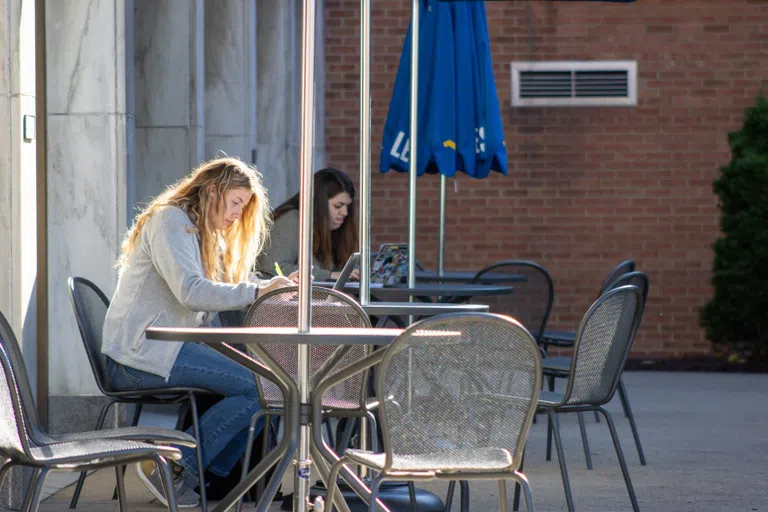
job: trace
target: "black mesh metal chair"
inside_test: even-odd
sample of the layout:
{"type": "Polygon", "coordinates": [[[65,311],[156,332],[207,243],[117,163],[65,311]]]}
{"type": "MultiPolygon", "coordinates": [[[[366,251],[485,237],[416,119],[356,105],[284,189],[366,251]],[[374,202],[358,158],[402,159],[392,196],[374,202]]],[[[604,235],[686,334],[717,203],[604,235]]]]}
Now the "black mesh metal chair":
{"type": "MultiPolygon", "coordinates": [[[[143,405],[166,405],[177,404],[188,405],[191,410],[195,439],[200,439],[196,395],[213,393],[203,389],[182,387],[123,391],[114,390],[107,376],[106,358],[101,351],[103,326],[109,304],[107,297],[93,282],[80,277],[73,277],[68,280],[69,293],[78,326],[91,369],[99,390],[111,399],[101,410],[96,426],[96,430],[102,429],[109,408],[115,403],[127,403],[136,405],[132,425],[137,425],[143,405]]],[[[205,495],[205,485],[201,446],[197,443],[197,459],[199,470],[201,503],[204,512],[208,511],[205,495]]],[[[87,474],[83,472],[80,476],[69,508],[75,508],[87,474]]]]}
{"type": "MultiPolygon", "coordinates": [[[[501,510],[506,511],[506,479],[512,479],[523,485],[528,510],[534,510],[527,478],[519,471],[524,445],[535,411],[541,383],[540,355],[534,338],[521,324],[508,317],[486,313],[468,314],[459,313],[433,317],[412,325],[387,348],[377,374],[377,390],[381,399],[379,410],[384,452],[349,449],[333,467],[325,506],[330,509],[336,487],[336,478],[343,465],[352,464],[368,467],[378,472],[372,482],[371,503],[375,502],[381,482],[388,480],[499,480],[501,510]]],[[[315,403],[330,388],[353,374],[356,368],[347,368],[322,381],[316,389],[315,403]]]]}
{"type": "MultiPolygon", "coordinates": [[[[367,314],[354,299],[336,290],[314,287],[311,294],[312,306],[312,327],[370,328],[371,324],[367,314]]],[[[324,417],[366,418],[371,428],[371,439],[375,442],[377,437],[375,417],[368,409],[376,404],[367,402],[367,374],[360,374],[332,388],[323,401],[324,417]]],[[[298,287],[287,287],[267,293],[252,304],[247,313],[245,327],[296,327],[298,315],[298,287]]],[[[341,367],[355,362],[367,355],[368,347],[357,345],[340,348],[335,345],[312,345],[310,353],[311,390],[319,378],[336,367],[341,367]]],[[[246,474],[257,422],[260,418],[282,415],[283,395],[277,386],[269,380],[258,375],[257,381],[262,410],[255,414],[250,425],[243,467],[243,479],[246,474]]],[[[298,349],[297,345],[269,344],[261,346],[295,381],[298,373],[298,349]]],[[[347,446],[353,431],[349,422],[339,442],[339,446],[347,446]]],[[[330,424],[326,423],[329,439],[333,439],[330,424]]],[[[264,435],[265,448],[270,435],[264,435]]],[[[252,353],[252,357],[258,360],[258,356],[252,353]]]]}
{"type": "Polygon", "coordinates": [[[625,460],[611,415],[602,406],[610,401],[616,390],[637,329],[643,313],[643,299],[641,290],[634,286],[622,286],[608,291],[595,302],[584,316],[578,330],[566,388],[564,392],[542,391],[539,400],[540,407],[547,412],[555,439],[555,443],[569,512],[574,510],[573,502],[560,435],[558,413],[597,411],[604,415],[609,428],[633,509],[637,512],[639,508],[625,460]]]}
{"type": "MultiPolygon", "coordinates": [[[[118,429],[53,436],[49,436],[41,427],[33,399],[28,377],[17,341],[4,316],[0,312],[0,460],[0,484],[10,468],[15,465],[26,466],[34,469],[33,475],[22,510],[37,512],[46,477],[50,471],[85,471],[114,466],[116,470],[119,505],[121,511],[127,510],[125,500],[125,490],[121,465],[152,459],[160,469],[169,510],[177,510],[171,472],[165,459],[179,460],[182,454],[174,447],[144,443],[131,440],[147,438],[146,434],[135,428],[118,429]]],[[[184,434],[154,428],[157,440],[166,440],[180,444],[194,445],[194,440],[184,434]]]]}
{"type": "MultiPolygon", "coordinates": [[[[555,357],[548,357],[543,360],[544,374],[548,381],[550,391],[554,390],[554,384],[555,378],[568,378],[572,360],[571,356],[559,356],[555,357]]],[[[629,421],[641,465],[647,465],[636,424],[623,380],[620,375],[618,383],[618,394],[625,415],[629,421]]],[[[622,275],[604,287],[609,290],[628,285],[636,286],[640,290],[642,298],[642,307],[644,308],[649,290],[649,280],[646,274],[639,272],[630,272],[622,275]]],[[[586,461],[588,469],[592,469],[591,457],[583,421],[581,415],[579,416],[586,461]]],[[[551,437],[548,437],[547,460],[551,459],[551,437]]]]}
{"type": "Polygon", "coordinates": [[[490,274],[494,276],[493,284],[513,284],[516,291],[512,294],[483,297],[474,300],[489,305],[489,312],[510,315],[524,325],[539,343],[545,330],[552,306],[554,297],[554,289],[551,277],[545,268],[533,262],[520,260],[508,260],[493,264],[479,271],[472,280],[472,284],[483,284],[484,276],[490,274]],[[499,277],[504,275],[517,276],[525,276],[524,282],[517,279],[506,283],[499,277]]]}
{"type": "MultiPolygon", "coordinates": [[[[560,347],[572,347],[575,341],[576,335],[575,331],[546,330],[541,337],[542,346],[546,351],[550,345],[560,347]]],[[[625,260],[612,269],[610,273],[605,278],[600,288],[596,298],[599,298],[604,292],[608,290],[608,286],[612,283],[619,277],[625,274],[636,270],[636,263],[632,260],[625,260]]]]}

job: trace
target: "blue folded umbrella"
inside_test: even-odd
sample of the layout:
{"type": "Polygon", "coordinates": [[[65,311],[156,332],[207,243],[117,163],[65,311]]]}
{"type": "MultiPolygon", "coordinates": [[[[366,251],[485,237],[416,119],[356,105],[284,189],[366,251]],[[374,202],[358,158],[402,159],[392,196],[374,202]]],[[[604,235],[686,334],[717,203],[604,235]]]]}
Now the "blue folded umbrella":
{"type": "Polygon", "coordinates": [[[467,2],[472,18],[469,25],[474,43],[472,47],[475,51],[475,103],[476,109],[475,116],[476,152],[474,173],[470,175],[476,178],[485,178],[492,170],[507,175],[507,156],[501,116],[492,64],[485,7],[484,2],[467,2]]]}
{"type": "MultiPolygon", "coordinates": [[[[449,4],[435,0],[422,0],[420,20],[418,108],[417,174],[439,172],[452,177],[456,168],[456,120],[454,107],[456,86],[454,72],[454,37],[449,4]]],[[[385,127],[380,158],[380,171],[384,173],[391,169],[401,172],[408,172],[411,155],[410,146],[410,105],[411,27],[409,27],[400,61],[385,127]]]]}
{"type": "Polygon", "coordinates": [[[475,162],[477,150],[476,121],[477,98],[475,80],[476,72],[475,52],[473,46],[474,34],[471,28],[472,14],[470,10],[470,2],[461,2],[450,3],[455,45],[454,71],[456,95],[454,106],[456,114],[456,169],[471,176],[475,176],[475,162]]]}

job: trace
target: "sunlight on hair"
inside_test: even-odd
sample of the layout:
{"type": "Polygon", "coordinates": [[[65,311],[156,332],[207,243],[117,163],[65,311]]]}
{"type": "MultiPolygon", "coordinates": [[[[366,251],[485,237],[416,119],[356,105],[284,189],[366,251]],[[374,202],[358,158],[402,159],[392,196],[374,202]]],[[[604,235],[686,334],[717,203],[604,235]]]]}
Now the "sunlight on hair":
{"type": "Polygon", "coordinates": [[[171,185],[146,206],[137,216],[122,244],[122,253],[117,265],[121,270],[127,267],[131,255],[140,239],[141,230],[158,210],[165,207],[176,207],[182,209],[189,217],[200,240],[201,254],[205,277],[211,280],[232,283],[247,280],[249,272],[267,240],[270,224],[268,198],[259,172],[238,159],[225,157],[205,162],[192,171],[188,176],[171,185]],[[240,218],[224,230],[216,230],[211,215],[216,209],[220,200],[231,188],[243,188],[251,191],[253,196],[243,210],[240,218]]]}

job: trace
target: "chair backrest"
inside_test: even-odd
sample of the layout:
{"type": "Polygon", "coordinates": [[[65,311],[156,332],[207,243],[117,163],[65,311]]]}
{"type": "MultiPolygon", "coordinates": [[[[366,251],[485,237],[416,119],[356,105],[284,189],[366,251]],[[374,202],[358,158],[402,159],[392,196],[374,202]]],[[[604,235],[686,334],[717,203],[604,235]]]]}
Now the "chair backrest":
{"type": "Polygon", "coordinates": [[[492,276],[493,280],[488,283],[496,285],[508,285],[514,287],[514,293],[506,295],[479,297],[474,300],[479,303],[488,304],[490,312],[508,315],[513,317],[525,326],[539,342],[546,327],[551,311],[554,298],[554,290],[552,278],[545,268],[533,262],[520,260],[509,260],[496,263],[481,270],[473,278],[472,283],[484,283],[484,277],[492,276]],[[524,276],[526,281],[514,281],[504,282],[503,276],[524,276]]]}
{"type": "Polygon", "coordinates": [[[565,391],[564,402],[568,404],[583,404],[600,405],[606,403],[612,398],[622,372],[643,312],[643,298],[640,290],[634,286],[622,286],[608,291],[604,294],[592,305],[583,318],[577,331],[570,371],[570,377],[565,391]]]}
{"type": "Polygon", "coordinates": [[[4,315],[0,312],[0,456],[22,461],[30,459],[29,453],[30,443],[27,429],[28,425],[33,424],[39,429],[39,421],[30,385],[17,340],[11,328],[4,315]]]}
{"type": "Polygon", "coordinates": [[[106,357],[101,350],[104,323],[109,305],[109,300],[103,292],[95,284],[88,280],[80,277],[70,277],[68,281],[69,293],[79,330],[91,368],[97,384],[102,393],[108,394],[110,389],[107,379],[106,357]]]}
{"type": "MultiPolygon", "coordinates": [[[[476,451],[486,448],[499,448],[507,450],[516,469],[519,465],[528,431],[535,412],[541,381],[541,360],[535,339],[520,323],[509,317],[487,313],[454,313],[434,317],[415,323],[399,336],[387,350],[378,372],[377,391],[381,399],[381,428],[387,467],[391,467],[393,455],[406,456],[463,449],[476,451]]],[[[450,454],[446,452],[445,469],[452,465],[450,454]]]]}
{"type": "Polygon", "coordinates": [[[643,308],[645,305],[649,291],[649,279],[645,273],[638,271],[633,271],[625,274],[616,279],[615,281],[609,284],[606,291],[609,290],[628,285],[635,286],[640,290],[642,298],[643,308]]]}
{"type": "MultiPolygon", "coordinates": [[[[312,312],[311,327],[337,327],[370,328],[371,324],[367,315],[360,305],[350,297],[338,291],[316,287],[311,292],[312,312]]],[[[246,314],[245,327],[296,327],[298,316],[298,287],[286,287],[266,294],[253,303],[246,314]]],[[[368,375],[358,374],[353,378],[345,381],[329,389],[323,400],[323,405],[330,407],[349,407],[354,403],[356,407],[364,404],[364,382],[368,375]]],[[[297,363],[298,347],[294,345],[276,344],[264,344],[260,346],[295,380],[298,372],[297,363]]],[[[310,352],[310,372],[313,377],[339,346],[334,345],[312,345],[310,352]]],[[[278,387],[266,378],[258,377],[260,396],[265,405],[273,405],[282,403],[283,397],[278,387]]],[[[335,368],[343,367],[359,360],[367,354],[367,347],[354,345],[336,364],[335,368]]],[[[314,389],[314,378],[310,387],[314,389]]]]}
{"type": "Polygon", "coordinates": [[[608,290],[610,285],[618,278],[627,273],[635,271],[636,267],[635,261],[631,260],[625,260],[612,269],[603,282],[600,289],[598,296],[600,296],[608,290]]]}

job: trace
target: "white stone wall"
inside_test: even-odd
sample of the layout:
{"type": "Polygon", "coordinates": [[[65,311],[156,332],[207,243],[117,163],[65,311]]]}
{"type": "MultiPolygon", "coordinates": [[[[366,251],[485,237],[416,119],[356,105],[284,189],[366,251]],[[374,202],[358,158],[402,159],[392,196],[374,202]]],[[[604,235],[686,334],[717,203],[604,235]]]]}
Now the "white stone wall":
{"type": "Polygon", "coordinates": [[[37,245],[36,232],[37,212],[35,117],[35,69],[34,0],[12,2],[8,0],[0,0],[0,88],[0,196],[0,309],[11,325],[20,342],[34,388],[36,373],[36,311],[37,245]],[[26,138],[24,132],[25,121],[30,126],[26,138]]]}
{"type": "Polygon", "coordinates": [[[48,150],[48,258],[49,390],[52,395],[93,395],[98,394],[82,345],[67,291],[67,279],[71,276],[83,276],[93,281],[109,295],[114,291],[117,276],[113,267],[118,255],[120,240],[126,228],[126,179],[130,174],[130,115],[126,99],[127,73],[132,69],[125,64],[133,55],[126,51],[126,36],[132,29],[133,7],[130,1],[109,2],[105,1],[69,0],[65,2],[47,2],[46,15],[47,38],[48,150]]]}

